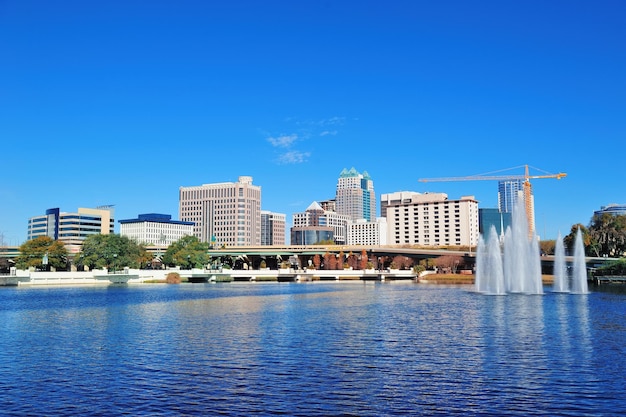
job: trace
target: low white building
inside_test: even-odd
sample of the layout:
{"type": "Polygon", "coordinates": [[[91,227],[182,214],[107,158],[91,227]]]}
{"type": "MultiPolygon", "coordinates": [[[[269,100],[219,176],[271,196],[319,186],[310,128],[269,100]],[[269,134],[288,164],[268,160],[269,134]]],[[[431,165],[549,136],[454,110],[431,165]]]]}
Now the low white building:
{"type": "Polygon", "coordinates": [[[151,213],[149,214],[141,214],[135,219],[119,220],[120,226],[120,235],[125,236],[145,245],[161,247],[166,247],[184,237],[193,235],[194,222],[171,220],[171,215],[151,213]]]}
{"type": "Polygon", "coordinates": [[[387,223],[386,218],[376,218],[376,222],[369,222],[363,219],[348,223],[347,228],[347,245],[359,245],[378,246],[387,244],[387,223]]]}
{"type": "Polygon", "coordinates": [[[387,236],[388,244],[397,245],[440,246],[474,246],[478,243],[479,229],[478,203],[474,196],[464,196],[457,200],[449,200],[446,193],[422,193],[404,191],[381,195],[381,213],[386,217],[388,230],[387,236]]]}

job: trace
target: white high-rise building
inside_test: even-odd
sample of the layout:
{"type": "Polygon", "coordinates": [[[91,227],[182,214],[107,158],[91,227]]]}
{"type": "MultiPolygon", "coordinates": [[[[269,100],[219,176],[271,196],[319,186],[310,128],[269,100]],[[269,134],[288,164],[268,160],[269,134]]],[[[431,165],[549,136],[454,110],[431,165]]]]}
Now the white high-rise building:
{"type": "Polygon", "coordinates": [[[198,186],[180,187],[179,194],[179,218],[183,221],[194,223],[194,235],[204,242],[219,246],[255,246],[261,244],[261,187],[252,184],[252,176],[240,176],[237,182],[205,184],[198,186]]]}
{"type": "Polygon", "coordinates": [[[337,213],[348,216],[354,221],[361,219],[371,222],[376,221],[376,199],[373,182],[368,173],[364,171],[361,175],[354,167],[349,170],[345,169],[341,172],[337,183],[336,192],[336,209],[337,213]]]}
{"type": "Polygon", "coordinates": [[[473,196],[465,196],[458,200],[448,200],[447,194],[441,193],[396,192],[381,195],[381,211],[387,218],[388,244],[397,245],[440,246],[475,246],[478,242],[479,233],[478,210],[478,203],[473,196]]]}

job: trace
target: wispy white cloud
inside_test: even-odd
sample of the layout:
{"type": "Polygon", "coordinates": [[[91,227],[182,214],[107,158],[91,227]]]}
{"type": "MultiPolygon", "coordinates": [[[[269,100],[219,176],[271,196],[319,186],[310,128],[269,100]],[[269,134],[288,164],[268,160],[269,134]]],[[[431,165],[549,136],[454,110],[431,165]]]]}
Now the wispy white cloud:
{"type": "Polygon", "coordinates": [[[317,124],[321,126],[342,125],[345,123],[346,118],[344,117],[335,116],[330,118],[320,120],[317,124]]]}
{"type": "Polygon", "coordinates": [[[319,136],[323,136],[322,137],[331,135],[334,136],[338,134],[337,130],[333,130],[331,131],[327,130],[320,132],[319,136]]]}
{"type": "Polygon", "coordinates": [[[301,163],[306,162],[307,158],[311,156],[309,152],[302,152],[293,150],[295,151],[290,151],[280,155],[278,159],[278,163],[283,164],[297,164],[301,163]]]}
{"type": "Polygon", "coordinates": [[[267,139],[273,146],[286,148],[291,146],[298,138],[298,134],[293,134],[289,135],[283,135],[276,137],[268,137],[267,139]]]}

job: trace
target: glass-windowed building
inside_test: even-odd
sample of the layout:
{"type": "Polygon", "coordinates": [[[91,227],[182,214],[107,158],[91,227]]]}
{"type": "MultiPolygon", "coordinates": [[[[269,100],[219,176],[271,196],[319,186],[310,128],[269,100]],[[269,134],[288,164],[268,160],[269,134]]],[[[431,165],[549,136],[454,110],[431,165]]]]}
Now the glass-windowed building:
{"type": "Polygon", "coordinates": [[[513,180],[504,180],[498,182],[498,208],[503,213],[512,213],[514,207],[523,194],[524,180],[518,179],[513,180]]]}
{"type": "Polygon", "coordinates": [[[262,209],[261,214],[261,246],[278,245],[285,245],[286,215],[282,213],[276,213],[262,209]]]}
{"type": "Polygon", "coordinates": [[[308,226],[304,227],[291,227],[291,245],[314,245],[323,242],[334,241],[333,227],[317,226],[308,226]]]}
{"type": "Polygon", "coordinates": [[[255,246],[261,244],[261,187],[252,184],[253,178],[249,176],[240,176],[236,182],[205,184],[198,186],[179,187],[179,218],[183,221],[194,222],[194,234],[203,242],[209,242],[213,245],[242,246],[255,246]]]}
{"type": "Polygon", "coordinates": [[[349,170],[345,169],[341,172],[337,182],[335,203],[337,213],[349,216],[351,220],[355,221],[362,219],[372,222],[376,221],[376,199],[374,189],[373,181],[366,171],[362,173],[357,172],[354,167],[349,170]]]}
{"type": "Polygon", "coordinates": [[[602,206],[600,210],[594,211],[594,216],[597,215],[609,214],[614,215],[626,215],[626,205],[622,204],[617,204],[613,203],[606,206],[602,206]]]}
{"type": "Polygon", "coordinates": [[[504,213],[496,208],[479,208],[479,232],[486,238],[490,232],[491,226],[494,226],[499,237],[506,232],[507,228],[511,226],[512,217],[512,213],[504,213]]]}
{"type": "Polygon", "coordinates": [[[74,253],[78,252],[83,242],[88,236],[98,234],[110,234],[114,233],[114,206],[101,206],[96,208],[79,208],[76,213],[61,212],[59,208],[54,208],[48,209],[44,215],[40,216],[31,217],[28,222],[27,240],[31,240],[41,236],[47,236],[63,243],[70,253],[74,253]]]}

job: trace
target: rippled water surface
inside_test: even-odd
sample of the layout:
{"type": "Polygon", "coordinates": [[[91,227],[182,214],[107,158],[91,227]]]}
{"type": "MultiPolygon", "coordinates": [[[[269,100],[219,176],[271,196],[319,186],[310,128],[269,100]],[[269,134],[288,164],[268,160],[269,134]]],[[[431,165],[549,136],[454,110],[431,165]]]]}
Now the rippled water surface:
{"type": "Polygon", "coordinates": [[[0,415],[290,415],[346,415],[363,416],[408,415],[549,415],[553,416],[624,415],[626,411],[626,347],[626,293],[593,290],[585,295],[564,294],[488,296],[473,293],[469,287],[429,286],[411,283],[249,283],[158,285],[61,288],[0,288],[0,415]]]}

